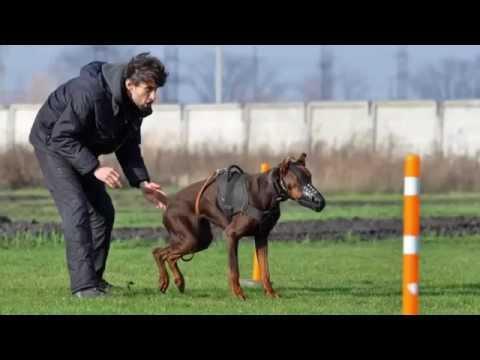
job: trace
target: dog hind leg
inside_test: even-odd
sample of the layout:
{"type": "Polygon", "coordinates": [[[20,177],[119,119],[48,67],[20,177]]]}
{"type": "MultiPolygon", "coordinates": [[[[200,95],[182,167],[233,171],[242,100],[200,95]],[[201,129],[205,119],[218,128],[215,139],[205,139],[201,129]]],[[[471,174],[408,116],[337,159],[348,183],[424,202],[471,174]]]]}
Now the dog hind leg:
{"type": "Polygon", "coordinates": [[[174,277],[174,281],[176,285],[180,292],[180,293],[184,293],[185,287],[185,280],[183,275],[178,267],[178,261],[181,257],[177,257],[175,258],[169,258],[168,257],[167,262],[172,273],[174,277]]]}
{"type": "Polygon", "coordinates": [[[165,264],[165,262],[171,249],[169,245],[168,247],[164,248],[158,248],[153,251],[153,255],[159,270],[159,288],[162,293],[165,293],[169,286],[169,276],[165,264]]]}
{"type": "Polygon", "coordinates": [[[196,227],[191,224],[183,230],[192,229],[193,231],[184,232],[183,242],[176,242],[177,246],[173,246],[167,258],[167,262],[172,273],[174,275],[175,283],[180,292],[183,293],[185,289],[185,279],[178,266],[178,260],[184,256],[194,254],[202,251],[208,248],[213,240],[213,236],[210,223],[205,219],[200,219],[198,222],[196,227]]]}

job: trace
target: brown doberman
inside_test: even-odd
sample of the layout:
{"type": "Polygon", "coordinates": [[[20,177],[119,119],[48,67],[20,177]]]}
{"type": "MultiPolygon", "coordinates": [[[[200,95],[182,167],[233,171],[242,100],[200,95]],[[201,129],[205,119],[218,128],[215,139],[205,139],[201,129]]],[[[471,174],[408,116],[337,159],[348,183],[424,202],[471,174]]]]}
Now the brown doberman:
{"type": "Polygon", "coordinates": [[[306,167],[306,154],[302,154],[298,159],[288,158],[282,161],[280,165],[263,174],[249,175],[236,166],[216,171],[209,179],[194,184],[177,193],[168,203],[163,222],[169,234],[168,247],[158,248],[152,252],[159,269],[159,279],[160,291],[165,293],[169,285],[169,276],[165,265],[165,261],[173,274],[176,286],[183,293],[185,288],[185,280],[177,264],[178,260],[188,255],[192,255],[208,248],[213,239],[211,223],[224,230],[228,245],[229,283],[234,295],[245,300],[245,296],[239,284],[238,243],[242,237],[251,236],[255,238],[256,251],[262,275],[263,286],[267,295],[273,298],[279,297],[271,286],[268,261],[268,236],[280,217],[280,203],[289,199],[293,200],[317,212],[321,212],[325,206],[325,201],[322,195],[312,184],[311,174],[306,167]]]}

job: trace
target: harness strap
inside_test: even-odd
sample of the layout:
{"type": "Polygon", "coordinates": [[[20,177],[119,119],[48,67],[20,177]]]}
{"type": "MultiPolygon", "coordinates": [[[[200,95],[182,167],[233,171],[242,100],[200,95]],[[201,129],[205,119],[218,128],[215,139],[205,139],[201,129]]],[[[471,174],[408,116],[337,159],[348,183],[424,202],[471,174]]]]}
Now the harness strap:
{"type": "Polygon", "coordinates": [[[246,215],[258,221],[261,225],[273,216],[279,212],[279,203],[288,200],[288,192],[281,178],[279,177],[275,180],[274,175],[275,169],[273,169],[268,176],[269,181],[273,186],[277,196],[272,207],[268,210],[264,211],[260,210],[249,204],[246,181],[243,170],[236,166],[233,166],[227,169],[221,169],[212,174],[205,182],[200,191],[197,195],[195,205],[195,212],[197,216],[200,216],[200,201],[206,189],[214,182],[215,182],[220,174],[224,174],[227,176],[227,180],[233,180],[231,181],[227,181],[227,186],[223,195],[225,198],[223,203],[226,208],[222,208],[226,216],[231,220],[232,212],[234,211],[232,201],[233,193],[235,186],[242,186],[244,189],[244,194],[247,196],[241,209],[237,209],[246,215]],[[233,169],[239,170],[240,174],[237,178],[231,179],[234,173],[233,169]]]}
{"type": "Polygon", "coordinates": [[[197,195],[195,205],[195,210],[196,216],[200,216],[200,201],[203,194],[208,187],[215,181],[219,174],[219,171],[217,170],[207,179],[199,193],[197,195]]]}

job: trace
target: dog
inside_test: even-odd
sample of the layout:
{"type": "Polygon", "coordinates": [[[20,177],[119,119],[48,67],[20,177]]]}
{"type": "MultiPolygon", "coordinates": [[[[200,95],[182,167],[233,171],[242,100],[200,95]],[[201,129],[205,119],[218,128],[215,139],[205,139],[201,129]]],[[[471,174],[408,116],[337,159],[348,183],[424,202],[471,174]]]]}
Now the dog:
{"type": "Polygon", "coordinates": [[[324,197],[312,184],[311,174],[306,165],[307,154],[303,153],[298,159],[292,157],[285,159],[276,167],[266,173],[251,175],[244,173],[242,169],[235,165],[228,168],[218,170],[205,181],[198,182],[180,191],[172,198],[168,200],[163,222],[168,234],[168,246],[164,248],[157,248],[152,252],[159,271],[159,289],[164,294],[169,286],[169,277],[165,263],[167,263],[174,277],[175,284],[182,294],[185,289],[185,280],[178,266],[178,260],[188,261],[184,257],[207,249],[213,240],[211,223],[224,230],[228,246],[229,284],[234,296],[243,300],[247,299],[239,283],[238,243],[241,238],[247,236],[254,237],[257,256],[261,270],[263,287],[267,296],[274,298],[280,297],[271,285],[268,260],[268,236],[280,218],[280,204],[290,199],[296,201],[303,206],[318,212],[322,211],[326,205],[324,197]]]}

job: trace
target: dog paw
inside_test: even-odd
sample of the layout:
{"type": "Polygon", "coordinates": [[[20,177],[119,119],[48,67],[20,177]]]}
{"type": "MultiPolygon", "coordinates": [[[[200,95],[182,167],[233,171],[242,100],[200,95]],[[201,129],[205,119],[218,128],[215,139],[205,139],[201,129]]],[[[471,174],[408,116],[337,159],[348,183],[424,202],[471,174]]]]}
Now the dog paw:
{"type": "Polygon", "coordinates": [[[175,280],[175,283],[179,291],[179,292],[183,294],[185,291],[185,282],[182,280],[175,280]]]}
{"type": "Polygon", "coordinates": [[[246,297],[242,290],[238,290],[240,291],[234,291],[234,293],[235,297],[243,301],[246,301],[247,298],[246,297]]]}
{"type": "Polygon", "coordinates": [[[273,291],[269,292],[266,292],[266,296],[273,299],[279,299],[281,297],[277,292],[273,291]]]}
{"type": "Polygon", "coordinates": [[[160,284],[159,288],[160,292],[163,292],[161,293],[165,294],[169,286],[169,282],[168,281],[164,281],[160,284]]]}

